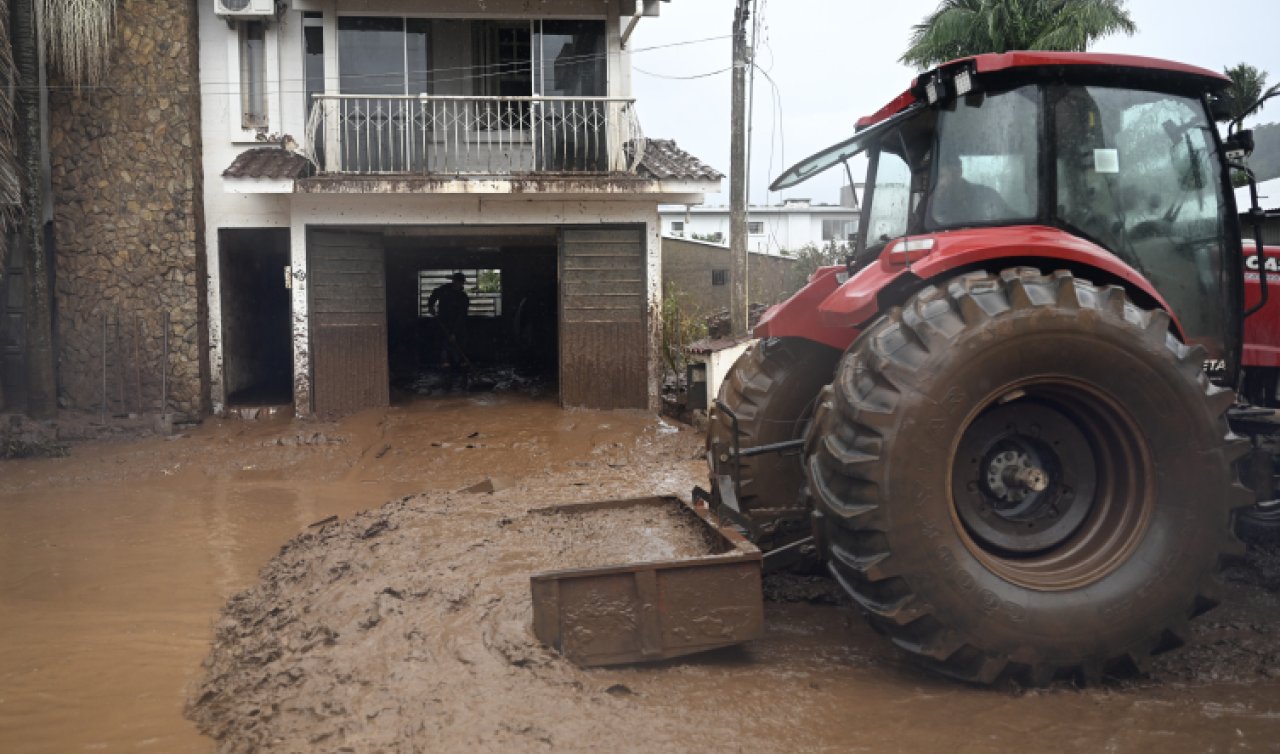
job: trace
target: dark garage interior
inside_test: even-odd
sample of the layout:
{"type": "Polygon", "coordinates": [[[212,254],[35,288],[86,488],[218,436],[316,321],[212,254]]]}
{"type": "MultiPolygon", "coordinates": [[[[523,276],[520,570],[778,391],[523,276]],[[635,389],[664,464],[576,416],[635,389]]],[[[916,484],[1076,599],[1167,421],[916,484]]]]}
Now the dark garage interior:
{"type": "Polygon", "coordinates": [[[292,403],[292,359],[290,290],[286,286],[285,269],[290,264],[289,229],[224,229],[219,232],[224,379],[228,406],[276,405],[292,403]]]}
{"type": "Polygon", "coordinates": [[[393,402],[417,395],[436,395],[461,391],[512,390],[555,395],[557,371],[557,236],[555,228],[467,229],[396,229],[385,236],[388,354],[393,402]],[[464,274],[471,308],[460,332],[451,333],[440,318],[426,316],[426,304],[432,290],[458,271],[464,274]],[[459,343],[464,358],[450,357],[449,335],[459,343]]]}

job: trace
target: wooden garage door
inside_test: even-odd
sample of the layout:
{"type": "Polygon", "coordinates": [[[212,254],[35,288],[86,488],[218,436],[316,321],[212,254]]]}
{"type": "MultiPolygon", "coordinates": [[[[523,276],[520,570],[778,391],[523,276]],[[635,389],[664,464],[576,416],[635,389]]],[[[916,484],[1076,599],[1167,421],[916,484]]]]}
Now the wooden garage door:
{"type": "Polygon", "coordinates": [[[595,408],[646,408],[648,404],[648,341],[646,321],[645,248],[642,228],[562,230],[560,261],[561,300],[560,353],[560,389],[562,405],[595,408]]]}
{"type": "Polygon", "coordinates": [[[331,231],[311,231],[308,235],[308,275],[314,411],[319,415],[329,417],[351,413],[364,408],[389,405],[389,393],[384,260],[381,239],[377,234],[331,231]]]}

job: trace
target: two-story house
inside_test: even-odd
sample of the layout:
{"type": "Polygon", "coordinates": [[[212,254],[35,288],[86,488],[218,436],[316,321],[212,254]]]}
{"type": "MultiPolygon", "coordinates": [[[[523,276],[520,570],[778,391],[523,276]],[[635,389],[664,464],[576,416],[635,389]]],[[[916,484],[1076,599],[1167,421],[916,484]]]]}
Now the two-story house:
{"type": "Polygon", "coordinates": [[[472,299],[468,347],[476,361],[536,349],[565,406],[657,408],[661,256],[659,204],[696,203],[719,187],[722,176],[669,142],[646,139],[630,89],[630,35],[644,16],[657,15],[659,0],[209,0],[200,10],[199,26],[211,396],[215,411],[245,403],[292,402],[298,415],[339,413],[388,403],[391,379],[427,358],[445,334],[424,308],[431,289],[456,271],[465,274],[472,299]]]}

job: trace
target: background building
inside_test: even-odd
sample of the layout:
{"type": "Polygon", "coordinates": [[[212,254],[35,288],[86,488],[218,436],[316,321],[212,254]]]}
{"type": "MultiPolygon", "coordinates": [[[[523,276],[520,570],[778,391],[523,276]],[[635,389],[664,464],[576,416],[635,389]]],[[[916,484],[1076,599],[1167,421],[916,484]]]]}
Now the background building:
{"type": "MultiPolygon", "coordinates": [[[[748,208],[748,249],[753,252],[778,255],[785,251],[793,251],[809,244],[820,246],[828,242],[845,242],[857,231],[859,215],[858,208],[823,204],[814,205],[808,199],[791,199],[778,206],[753,206],[748,208]]],[[[660,209],[663,233],[672,236],[728,244],[730,208],[702,206],[665,206],[660,209]]]]}

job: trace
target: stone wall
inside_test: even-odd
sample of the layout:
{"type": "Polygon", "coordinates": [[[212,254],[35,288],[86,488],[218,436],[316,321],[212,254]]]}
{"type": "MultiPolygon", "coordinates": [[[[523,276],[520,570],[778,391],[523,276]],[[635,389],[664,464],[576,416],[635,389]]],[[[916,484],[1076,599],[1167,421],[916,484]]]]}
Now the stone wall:
{"type": "MultiPolygon", "coordinates": [[[[664,289],[677,291],[697,314],[704,316],[727,310],[730,304],[730,284],[727,279],[723,285],[713,285],[713,270],[730,270],[731,262],[728,248],[714,244],[664,237],[662,243],[664,289]]],[[[784,300],[805,283],[796,269],[796,261],[789,258],[750,253],[748,261],[748,297],[752,303],[771,304],[784,300]]]]}
{"type": "Polygon", "coordinates": [[[149,412],[160,409],[162,368],[168,362],[168,410],[192,414],[206,413],[209,404],[199,112],[197,6],[193,0],[118,0],[115,46],[107,85],[74,91],[53,79],[50,100],[50,143],[54,205],[56,316],[60,401],[64,407],[98,409],[104,391],[110,413],[149,412]],[[165,359],[163,331],[166,311],[169,315],[169,355],[165,359]]]}

